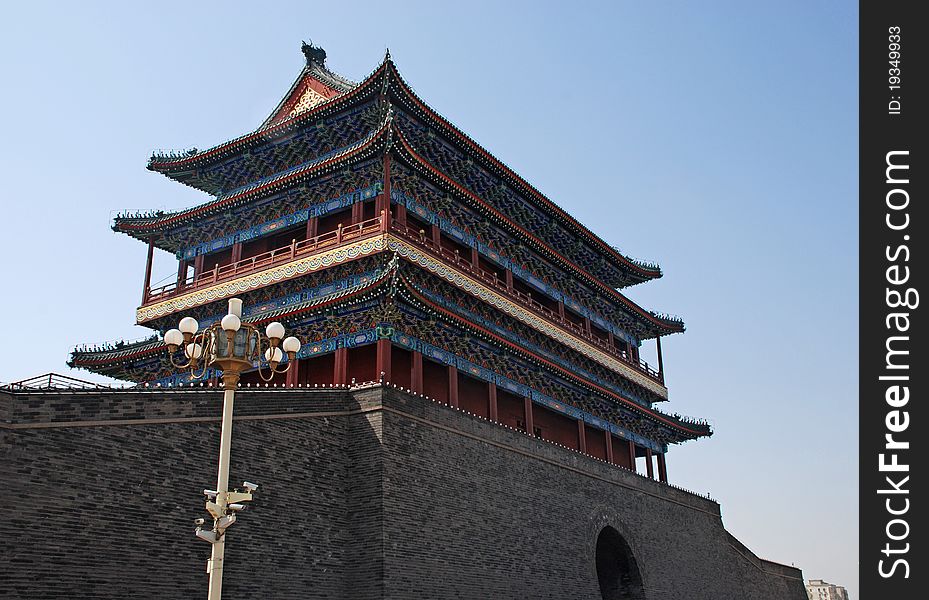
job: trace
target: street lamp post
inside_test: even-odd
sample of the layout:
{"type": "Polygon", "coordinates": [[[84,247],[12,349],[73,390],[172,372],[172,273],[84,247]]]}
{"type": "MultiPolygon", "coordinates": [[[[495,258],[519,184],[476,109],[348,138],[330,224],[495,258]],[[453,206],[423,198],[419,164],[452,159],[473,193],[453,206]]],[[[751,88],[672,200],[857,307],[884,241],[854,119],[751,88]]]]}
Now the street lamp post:
{"type": "Polygon", "coordinates": [[[229,300],[229,313],[220,321],[199,332],[199,324],[191,317],[182,318],[178,328],[167,331],[164,337],[172,364],[179,369],[190,370],[192,379],[205,376],[208,367],[213,366],[221,370],[224,394],[217,482],[215,490],[204,490],[207,510],[214,520],[212,531],[203,530],[204,519],[197,519],[196,536],[212,544],[212,550],[207,569],[209,576],[209,600],[220,600],[225,546],[225,530],[236,521],[236,513],[246,508],[243,502],[250,501],[257,485],[245,481],[243,488],[229,491],[228,486],[234,397],[241,373],[258,361],[258,372],[263,381],[270,381],[275,375],[286,372],[291,366],[301,345],[296,337],[283,338],[285,333],[284,326],[276,321],[268,325],[263,336],[256,325],[242,322],[242,300],[235,298],[229,300]],[[263,356],[268,366],[267,378],[260,362],[262,347],[266,347],[263,356]],[[175,362],[175,354],[182,348],[186,359],[184,363],[175,362]],[[278,369],[285,352],[289,359],[285,369],[278,369]]]}

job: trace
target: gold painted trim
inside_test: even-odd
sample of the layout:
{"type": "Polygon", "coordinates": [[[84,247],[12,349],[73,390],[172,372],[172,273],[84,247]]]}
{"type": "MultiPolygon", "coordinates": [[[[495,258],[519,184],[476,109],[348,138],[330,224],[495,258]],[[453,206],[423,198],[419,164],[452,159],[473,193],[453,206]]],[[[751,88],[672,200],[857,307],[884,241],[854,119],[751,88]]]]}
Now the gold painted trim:
{"type": "Polygon", "coordinates": [[[141,324],[159,317],[219,300],[281,281],[298,277],[302,275],[384,250],[387,245],[386,236],[382,234],[375,237],[362,240],[298,259],[235,279],[198,290],[148,306],[138,307],[136,315],[137,323],[141,324]]]}

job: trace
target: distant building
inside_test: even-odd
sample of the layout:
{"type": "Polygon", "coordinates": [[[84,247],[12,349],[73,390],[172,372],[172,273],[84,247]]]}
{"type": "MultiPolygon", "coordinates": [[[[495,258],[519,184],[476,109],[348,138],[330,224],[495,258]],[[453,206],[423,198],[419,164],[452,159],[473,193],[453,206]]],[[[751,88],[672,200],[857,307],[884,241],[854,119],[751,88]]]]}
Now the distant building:
{"type": "Polygon", "coordinates": [[[848,600],[848,594],[844,587],[831,584],[822,580],[809,580],[806,587],[808,596],[810,600],[848,600]]]}

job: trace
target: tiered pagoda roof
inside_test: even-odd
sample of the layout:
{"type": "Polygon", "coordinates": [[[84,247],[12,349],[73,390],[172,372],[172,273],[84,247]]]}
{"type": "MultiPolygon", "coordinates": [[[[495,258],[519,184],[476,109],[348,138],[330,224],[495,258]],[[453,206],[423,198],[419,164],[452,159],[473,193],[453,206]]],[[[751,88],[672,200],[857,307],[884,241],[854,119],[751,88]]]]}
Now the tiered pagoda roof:
{"type": "MultiPolygon", "coordinates": [[[[257,323],[279,319],[310,343],[301,358],[311,358],[350,344],[370,344],[389,332],[392,343],[437,359],[570,415],[623,424],[641,444],[674,443],[711,434],[708,424],[659,412],[652,405],[668,399],[663,375],[639,360],[636,346],[643,340],[684,331],[682,320],[643,309],[618,290],[661,276],[659,266],[628,258],[590,231],[422,101],[402,79],[389,55],[366,79],[356,84],[328,70],[323,50],[304,44],[306,63],[283,99],[257,130],[207,150],[153,155],[147,168],[212,195],[210,200],[186,210],[117,216],[113,229],[172,253],[180,259],[178,282],[155,290],[148,286],[136,322],[163,332],[185,311],[206,325],[222,316],[216,309],[226,297],[244,296],[253,309],[244,318],[257,323]],[[228,263],[203,265],[204,256],[240,256],[244,242],[284,236],[330,214],[344,214],[350,206],[353,214],[349,227],[293,239],[289,248],[266,249],[228,263]],[[393,223],[392,204],[412,220],[393,223]],[[195,258],[199,260],[191,280],[186,271],[195,258]],[[328,321],[341,324],[327,331],[328,321]]],[[[152,339],[112,347],[76,349],[68,364],[139,383],[175,380],[161,340],[152,339]]]]}
{"type": "Polygon", "coordinates": [[[476,142],[422,101],[402,78],[388,53],[380,66],[360,84],[353,84],[324,67],[324,56],[305,51],[308,63],[276,110],[257,130],[204,151],[192,151],[152,155],[148,168],[183,183],[217,196],[215,200],[185,211],[144,215],[122,215],[115,220],[114,229],[142,239],[176,225],[186,217],[201,215],[201,211],[225,207],[228,196],[242,192],[239,181],[255,181],[280,175],[301,163],[279,170],[267,161],[256,159],[246,163],[252,168],[236,172],[236,178],[218,178],[213,168],[233,159],[240,159],[259,147],[280,148],[282,153],[296,155],[290,160],[274,158],[284,163],[300,161],[299,149],[288,143],[293,134],[327,116],[350,109],[380,96],[386,97],[390,102],[423,119],[465,150],[474,161],[479,162],[503,182],[513,187],[545,214],[582,239],[616,270],[617,274],[605,283],[620,288],[661,277],[659,265],[633,259],[622,254],[584,226],[476,142]],[[311,101],[303,101],[307,93],[314,94],[311,101]]]}
{"type": "MultiPolygon", "coordinates": [[[[218,197],[211,201],[187,210],[145,217],[117,217],[115,229],[143,240],[157,232],[194,223],[210,214],[223,214],[230,210],[247,204],[257,198],[264,197],[293,186],[308,178],[318,177],[370,158],[389,147],[412,168],[471,202],[488,218],[503,225],[552,260],[574,271],[589,283],[596,286],[624,309],[641,319],[646,330],[641,333],[642,339],[684,331],[683,323],[677,319],[645,310],[627,297],[587,272],[554,249],[447,176],[415,151],[400,128],[388,114],[381,126],[359,141],[336,152],[312,159],[282,173],[275,174],[218,197]]],[[[177,237],[155,239],[155,246],[177,253],[180,248],[177,237]]],[[[199,231],[191,228],[190,235],[197,236],[199,231]]]]}
{"type": "Polygon", "coordinates": [[[201,231],[184,228],[208,216],[225,215],[236,208],[296,185],[307,178],[316,177],[359,163],[384,150],[388,144],[414,168],[471,204],[486,217],[499,224],[554,262],[574,272],[624,308],[641,317],[650,330],[641,339],[683,331],[683,323],[678,319],[643,309],[615,289],[661,276],[658,266],[629,259],[611,247],[420,100],[400,76],[388,53],[382,64],[360,84],[353,84],[328,70],[312,47],[306,47],[307,64],[277,108],[258,130],[205,151],[153,156],[148,168],[181,182],[215,194],[214,199],[186,210],[117,216],[113,229],[147,242],[153,236],[155,247],[177,254],[201,231]],[[383,113],[364,137],[350,145],[319,154],[299,154],[302,147],[291,139],[295,133],[310,127],[324,116],[352,110],[376,97],[387,97],[392,104],[421,116],[467,149],[475,161],[480,161],[507,183],[520,191],[547,215],[568,227],[598,251],[595,261],[608,260],[610,267],[601,270],[598,265],[579,265],[568,257],[563,249],[527,230],[514,215],[505,214],[451,177],[419,153],[404,130],[406,123],[383,113]],[[254,149],[271,146],[288,155],[269,166],[267,161],[245,161],[251,166],[237,176],[235,188],[209,179],[211,168],[229,161],[241,161],[254,149]],[[309,89],[317,103],[302,102],[309,89]]]}

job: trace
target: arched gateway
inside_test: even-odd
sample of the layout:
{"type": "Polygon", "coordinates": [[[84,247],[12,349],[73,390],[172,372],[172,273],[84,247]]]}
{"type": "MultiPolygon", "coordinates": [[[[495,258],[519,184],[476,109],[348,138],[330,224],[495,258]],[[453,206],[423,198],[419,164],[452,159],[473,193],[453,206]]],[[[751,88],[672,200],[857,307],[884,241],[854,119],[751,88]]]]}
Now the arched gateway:
{"type": "Polygon", "coordinates": [[[644,589],[636,560],[627,542],[614,527],[607,526],[602,529],[598,536],[596,547],[596,564],[600,590],[603,600],[645,600],[644,589]]]}

